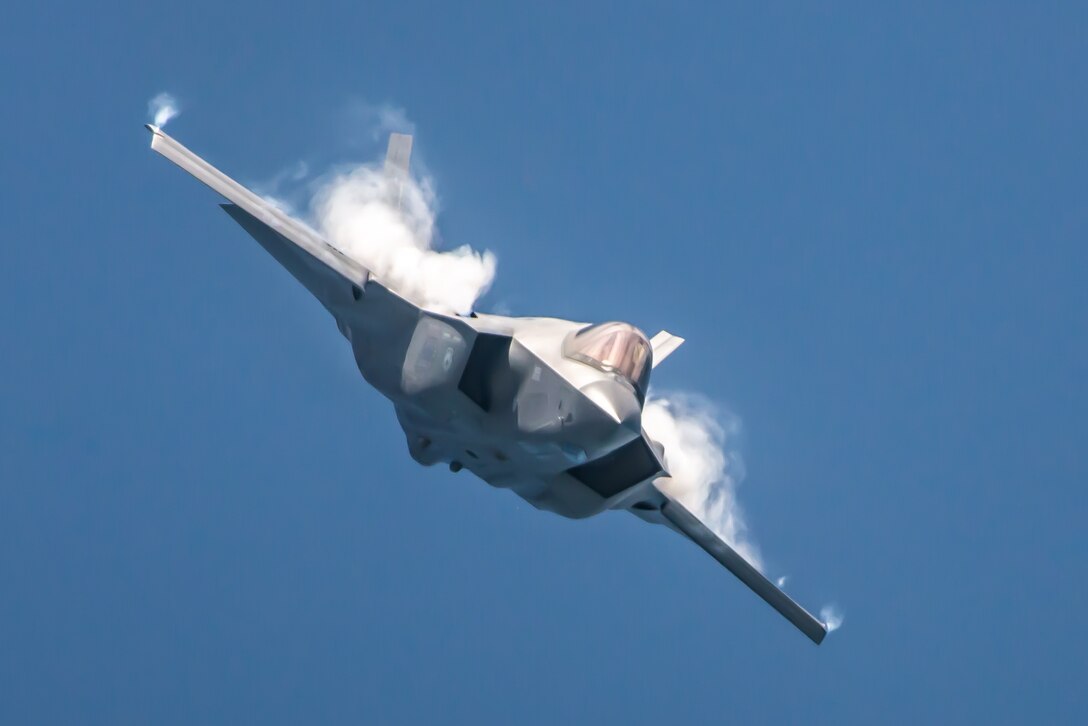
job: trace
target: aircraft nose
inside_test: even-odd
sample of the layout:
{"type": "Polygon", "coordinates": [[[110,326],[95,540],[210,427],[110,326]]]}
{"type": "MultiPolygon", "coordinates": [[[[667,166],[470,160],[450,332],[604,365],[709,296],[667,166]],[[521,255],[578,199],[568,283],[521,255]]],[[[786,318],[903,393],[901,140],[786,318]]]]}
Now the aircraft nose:
{"type": "Polygon", "coordinates": [[[611,418],[617,423],[635,431],[641,431],[641,403],[632,388],[617,381],[596,381],[582,388],[582,393],[611,418]]]}

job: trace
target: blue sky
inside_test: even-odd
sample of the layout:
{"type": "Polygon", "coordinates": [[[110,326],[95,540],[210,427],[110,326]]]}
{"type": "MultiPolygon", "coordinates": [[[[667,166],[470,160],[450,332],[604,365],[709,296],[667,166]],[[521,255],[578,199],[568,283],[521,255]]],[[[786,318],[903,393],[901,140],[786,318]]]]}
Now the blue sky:
{"type": "Polygon", "coordinates": [[[5,250],[0,307],[6,342],[0,361],[0,721],[7,723],[696,722],[1054,722],[1086,719],[1085,374],[1088,369],[1086,11],[1069,3],[950,8],[944,3],[743,6],[638,4],[464,5],[333,3],[321,8],[191,2],[8,7],[0,32],[5,250]],[[847,624],[816,649],[688,542],[622,514],[575,522],[545,514],[470,477],[414,465],[388,404],[364,384],[329,316],[222,213],[211,193],[147,149],[146,101],[166,89],[184,105],[170,132],[239,179],[257,183],[304,159],[315,169],[379,153],[352,109],[359,103],[400,105],[416,124],[419,153],[438,181],[443,239],[495,251],[499,277],[480,307],[672,329],[689,340],[654,376],[659,387],[699,391],[744,421],[742,502],[765,559],[807,607],[839,602],[847,624]]]}

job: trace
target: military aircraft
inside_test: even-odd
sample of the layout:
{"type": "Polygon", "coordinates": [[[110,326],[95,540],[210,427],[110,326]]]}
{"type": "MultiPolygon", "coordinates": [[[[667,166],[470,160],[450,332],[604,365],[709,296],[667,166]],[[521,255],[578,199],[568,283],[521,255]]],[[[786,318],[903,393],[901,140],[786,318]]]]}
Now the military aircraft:
{"type": "MultiPolygon", "coordinates": [[[[350,345],[362,376],[393,404],[412,458],[424,465],[446,464],[454,472],[466,468],[491,485],[511,490],[536,507],[572,518],[584,518],[608,510],[626,509],[646,521],[665,525],[690,538],[818,645],[825,637],[828,627],[801,607],[688,510],[654,483],[667,475],[668,454],[642,427],[641,416],[651,370],[679,347],[684,339],[663,331],[651,338],[624,321],[588,324],[559,319],[476,314],[450,315],[413,304],[307,226],[215,168],[157,127],[149,124],[151,147],[229,201],[221,207],[323,304],[350,345]]],[[[389,142],[384,173],[402,178],[408,174],[412,137],[393,133],[389,142]]]]}

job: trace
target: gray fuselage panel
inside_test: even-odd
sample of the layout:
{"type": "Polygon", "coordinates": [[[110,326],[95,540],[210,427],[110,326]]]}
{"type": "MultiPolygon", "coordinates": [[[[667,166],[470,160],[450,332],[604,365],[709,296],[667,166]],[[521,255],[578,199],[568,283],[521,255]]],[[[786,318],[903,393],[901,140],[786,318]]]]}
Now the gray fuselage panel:
{"type": "MultiPolygon", "coordinates": [[[[617,421],[570,381],[519,341],[516,332],[503,332],[502,320],[493,315],[481,323],[479,318],[448,316],[417,307],[372,280],[349,308],[335,312],[350,339],[359,369],[366,380],[393,402],[413,459],[424,465],[451,464],[454,469],[464,467],[492,485],[513,490],[535,506],[569,517],[586,517],[638,496],[636,485],[661,474],[660,467],[644,468],[642,479],[604,488],[591,486],[567,473],[627,445],[643,443],[639,421],[617,421]]],[[[609,381],[593,380],[598,389],[609,381]]]]}

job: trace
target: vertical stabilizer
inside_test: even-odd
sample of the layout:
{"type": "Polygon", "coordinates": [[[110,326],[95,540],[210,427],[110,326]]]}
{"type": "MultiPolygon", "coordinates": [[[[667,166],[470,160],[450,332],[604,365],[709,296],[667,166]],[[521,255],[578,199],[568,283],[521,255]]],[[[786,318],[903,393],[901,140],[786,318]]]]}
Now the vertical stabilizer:
{"type": "Polygon", "coordinates": [[[384,168],[384,174],[394,182],[394,204],[400,210],[403,191],[403,186],[409,175],[409,166],[413,139],[411,135],[396,133],[390,133],[384,168]]]}
{"type": "Polygon", "coordinates": [[[391,133],[389,139],[384,169],[386,174],[391,176],[404,177],[408,176],[413,137],[405,134],[391,133]]]}
{"type": "Polygon", "coordinates": [[[653,359],[652,366],[655,367],[678,348],[685,340],[680,337],[664,331],[661,331],[650,340],[653,351],[653,359]]]}

